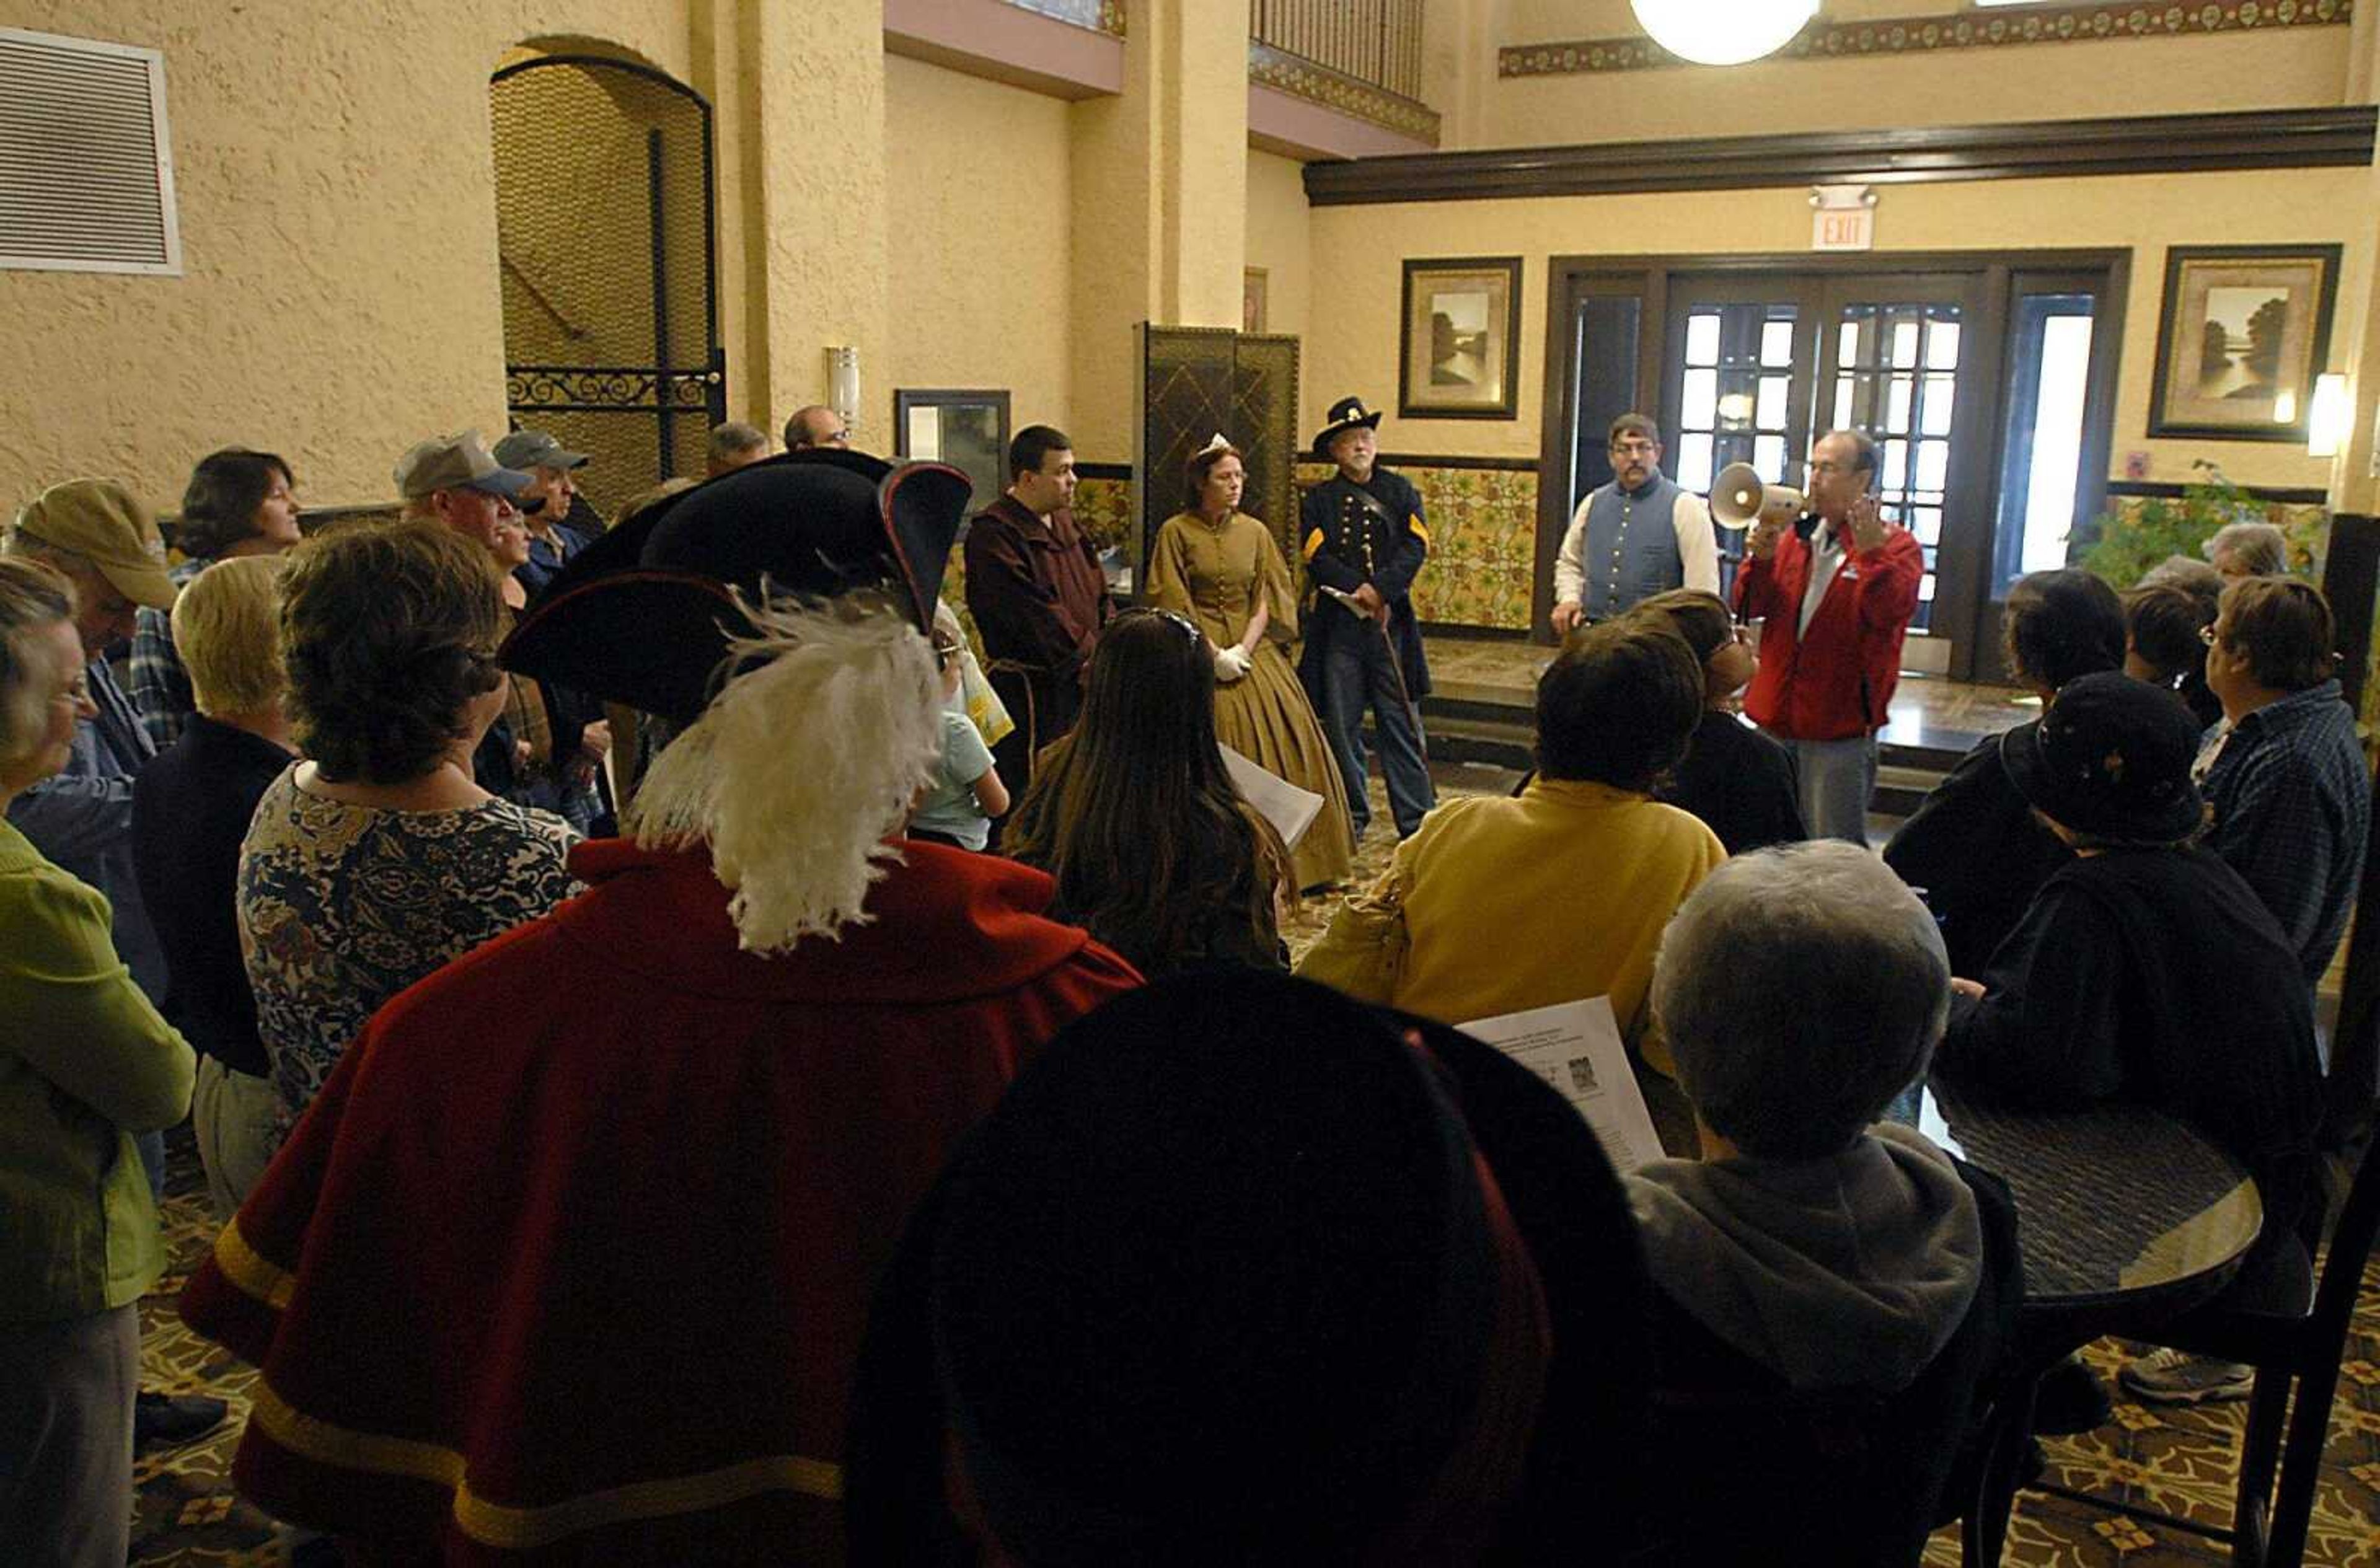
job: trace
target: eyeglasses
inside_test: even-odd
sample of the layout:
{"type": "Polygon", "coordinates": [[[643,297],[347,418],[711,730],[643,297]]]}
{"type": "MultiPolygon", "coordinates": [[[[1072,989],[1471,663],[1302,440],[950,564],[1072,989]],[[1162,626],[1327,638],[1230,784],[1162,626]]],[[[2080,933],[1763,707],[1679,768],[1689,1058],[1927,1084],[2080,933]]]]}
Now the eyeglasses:
{"type": "Polygon", "coordinates": [[[1640,441],[1613,442],[1609,448],[1611,453],[1624,456],[1653,456],[1659,450],[1658,443],[1640,441]]]}

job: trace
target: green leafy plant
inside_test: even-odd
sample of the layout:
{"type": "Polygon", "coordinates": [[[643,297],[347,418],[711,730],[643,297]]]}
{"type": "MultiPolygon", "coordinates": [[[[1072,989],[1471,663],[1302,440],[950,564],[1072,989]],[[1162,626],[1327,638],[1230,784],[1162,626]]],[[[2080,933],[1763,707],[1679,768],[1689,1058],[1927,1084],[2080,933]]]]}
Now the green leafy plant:
{"type": "Polygon", "coordinates": [[[2173,554],[2201,559],[2204,541],[2220,528],[2236,521],[2265,519],[2265,509],[2212,462],[2202,459],[2192,464],[2195,474],[2180,498],[2148,497],[2133,507],[2106,513],[2095,522],[2095,540],[2078,563],[2119,590],[2131,588],[2146,572],[2173,554]]]}

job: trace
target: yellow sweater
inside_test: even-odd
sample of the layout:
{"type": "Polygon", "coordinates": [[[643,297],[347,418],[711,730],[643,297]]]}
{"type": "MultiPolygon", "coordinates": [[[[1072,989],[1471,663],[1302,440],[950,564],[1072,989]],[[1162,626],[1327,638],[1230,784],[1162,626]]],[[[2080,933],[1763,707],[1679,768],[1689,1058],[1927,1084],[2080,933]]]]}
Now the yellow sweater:
{"type": "Polygon", "coordinates": [[[1362,997],[1454,1024],[1598,995],[1608,996],[1626,1039],[1636,1044],[1644,1034],[1646,994],[1661,933],[1673,910],[1726,856],[1718,839],[1695,817],[1642,795],[1593,783],[1538,779],[1513,798],[1473,797],[1441,805],[1398,851],[1379,886],[1342,909],[1297,972],[1362,997]],[[1384,901],[1402,901],[1406,949],[1387,964],[1378,912],[1384,901]]]}

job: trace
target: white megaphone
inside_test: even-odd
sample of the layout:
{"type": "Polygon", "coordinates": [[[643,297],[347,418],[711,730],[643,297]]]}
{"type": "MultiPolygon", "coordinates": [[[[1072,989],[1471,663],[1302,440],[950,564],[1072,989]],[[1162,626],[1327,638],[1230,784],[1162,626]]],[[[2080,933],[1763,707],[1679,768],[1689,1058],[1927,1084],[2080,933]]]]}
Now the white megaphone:
{"type": "Polygon", "coordinates": [[[1802,492],[1789,487],[1765,482],[1751,464],[1737,461],[1721,469],[1713,481],[1708,496],[1710,516],[1719,526],[1731,529],[1743,529],[1759,521],[1786,522],[1797,517],[1807,504],[1802,492]]]}

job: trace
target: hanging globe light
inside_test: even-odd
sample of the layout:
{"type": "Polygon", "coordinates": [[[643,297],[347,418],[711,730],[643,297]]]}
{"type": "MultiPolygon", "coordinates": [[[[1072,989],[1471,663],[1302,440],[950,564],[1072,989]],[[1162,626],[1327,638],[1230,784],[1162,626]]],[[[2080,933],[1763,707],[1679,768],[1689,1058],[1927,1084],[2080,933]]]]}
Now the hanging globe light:
{"type": "Polygon", "coordinates": [[[1795,36],[1818,10],[1818,0],[1631,0],[1635,18],[1655,42],[1672,55],[1690,62],[1711,65],[1732,65],[1754,60],[1773,53],[1795,36]]]}

